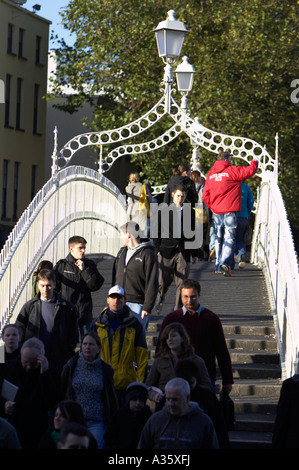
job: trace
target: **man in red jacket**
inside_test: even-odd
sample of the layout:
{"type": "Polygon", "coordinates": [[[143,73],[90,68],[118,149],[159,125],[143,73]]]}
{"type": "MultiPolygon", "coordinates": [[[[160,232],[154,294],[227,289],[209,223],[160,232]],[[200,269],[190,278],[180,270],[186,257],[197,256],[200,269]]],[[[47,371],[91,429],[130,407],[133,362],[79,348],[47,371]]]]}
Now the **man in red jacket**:
{"type": "Polygon", "coordinates": [[[257,160],[252,160],[249,166],[244,167],[231,165],[230,159],[232,155],[227,152],[220,152],[215,163],[208,174],[206,180],[202,196],[205,203],[213,213],[213,221],[216,235],[215,244],[216,257],[215,268],[216,273],[222,273],[227,276],[231,276],[231,271],[234,252],[237,223],[237,214],[241,209],[241,181],[253,176],[257,172],[258,166],[257,160]]]}

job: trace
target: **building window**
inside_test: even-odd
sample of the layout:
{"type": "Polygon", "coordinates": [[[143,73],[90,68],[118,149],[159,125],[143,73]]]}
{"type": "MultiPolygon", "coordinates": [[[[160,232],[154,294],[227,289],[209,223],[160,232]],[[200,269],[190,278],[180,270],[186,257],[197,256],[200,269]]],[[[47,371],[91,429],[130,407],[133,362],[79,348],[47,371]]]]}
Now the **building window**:
{"type": "Polygon", "coordinates": [[[5,115],[4,126],[9,128],[13,128],[10,126],[10,122],[11,102],[11,86],[12,76],[8,74],[6,76],[5,99],[5,115]]]}
{"type": "Polygon", "coordinates": [[[41,65],[41,42],[42,38],[40,36],[36,36],[36,47],[35,60],[35,64],[37,65],[41,65]]]}
{"type": "Polygon", "coordinates": [[[22,90],[23,80],[20,78],[18,78],[17,81],[17,86],[16,105],[16,129],[18,130],[22,130],[21,125],[21,118],[22,98],[22,90]]]}
{"type": "Polygon", "coordinates": [[[1,217],[2,219],[6,219],[7,217],[7,198],[8,178],[8,171],[9,161],[7,160],[3,160],[3,177],[2,196],[2,213],[1,217]]]}
{"type": "Polygon", "coordinates": [[[34,87],[34,92],[33,111],[33,132],[34,134],[38,134],[38,116],[39,98],[39,90],[40,86],[37,84],[35,84],[34,87]]]}
{"type": "Polygon", "coordinates": [[[31,199],[32,201],[36,193],[36,183],[37,169],[37,165],[32,165],[31,178],[31,199]]]}
{"type": "Polygon", "coordinates": [[[13,52],[13,34],[14,26],[12,24],[8,24],[8,28],[7,43],[7,53],[15,55],[13,52]]]}
{"type": "Polygon", "coordinates": [[[19,168],[20,164],[19,162],[15,162],[14,169],[14,184],[13,203],[13,220],[16,220],[17,218],[18,200],[18,196],[19,176],[19,168]]]}
{"type": "Polygon", "coordinates": [[[24,59],[24,38],[25,30],[21,28],[19,30],[19,36],[18,53],[18,57],[24,59]]]}

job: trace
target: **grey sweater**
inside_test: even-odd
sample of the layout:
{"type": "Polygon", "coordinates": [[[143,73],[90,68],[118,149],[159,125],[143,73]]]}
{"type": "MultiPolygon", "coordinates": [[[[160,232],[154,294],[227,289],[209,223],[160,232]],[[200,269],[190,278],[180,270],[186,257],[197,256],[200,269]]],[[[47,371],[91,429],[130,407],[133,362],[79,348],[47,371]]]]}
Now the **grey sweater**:
{"type": "Polygon", "coordinates": [[[189,412],[184,415],[179,417],[170,415],[167,409],[167,405],[160,411],[153,414],[146,423],[143,429],[137,449],[218,449],[219,447],[213,423],[209,417],[204,413],[196,402],[189,402],[190,407],[189,412]]]}

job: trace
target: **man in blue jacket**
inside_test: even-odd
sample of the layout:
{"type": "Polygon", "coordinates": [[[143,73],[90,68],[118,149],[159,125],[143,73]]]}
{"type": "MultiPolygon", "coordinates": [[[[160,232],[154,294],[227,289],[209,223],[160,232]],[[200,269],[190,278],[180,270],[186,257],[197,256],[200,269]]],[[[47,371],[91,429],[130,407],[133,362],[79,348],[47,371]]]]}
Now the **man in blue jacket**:
{"type": "Polygon", "coordinates": [[[254,200],[252,192],[249,186],[242,182],[241,187],[242,194],[241,195],[241,211],[237,213],[237,222],[238,222],[236,234],[236,244],[235,251],[237,258],[238,265],[240,269],[244,269],[246,265],[246,245],[244,241],[244,236],[249,222],[248,219],[251,213],[254,204],[254,200]]]}

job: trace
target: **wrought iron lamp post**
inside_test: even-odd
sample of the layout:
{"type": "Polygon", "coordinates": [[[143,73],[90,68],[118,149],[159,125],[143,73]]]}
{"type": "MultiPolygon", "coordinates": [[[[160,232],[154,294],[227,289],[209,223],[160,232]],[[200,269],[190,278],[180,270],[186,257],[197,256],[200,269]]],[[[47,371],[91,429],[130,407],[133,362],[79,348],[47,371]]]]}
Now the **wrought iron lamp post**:
{"type": "Polygon", "coordinates": [[[195,70],[193,66],[189,62],[187,56],[184,56],[180,65],[178,65],[175,72],[177,81],[177,86],[182,95],[181,107],[184,111],[188,109],[188,102],[187,97],[188,93],[192,90],[193,83],[195,70]]]}
{"type": "Polygon", "coordinates": [[[185,38],[188,31],[183,23],[183,22],[176,20],[175,14],[176,14],[174,10],[169,10],[167,19],[159,23],[155,31],[157,45],[158,49],[159,57],[161,57],[165,64],[163,82],[165,86],[165,111],[170,112],[170,101],[171,89],[173,81],[173,64],[180,56],[185,38]]]}

